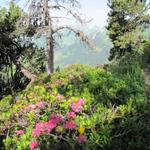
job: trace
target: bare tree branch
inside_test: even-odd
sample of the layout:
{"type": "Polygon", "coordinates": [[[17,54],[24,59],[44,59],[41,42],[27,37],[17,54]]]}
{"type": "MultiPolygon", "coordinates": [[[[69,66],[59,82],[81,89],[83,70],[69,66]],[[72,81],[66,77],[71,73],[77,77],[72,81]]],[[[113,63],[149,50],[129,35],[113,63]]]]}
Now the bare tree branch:
{"type": "MultiPolygon", "coordinates": [[[[54,35],[55,33],[59,34],[58,32],[61,30],[66,29],[74,33],[76,37],[80,38],[81,41],[87,44],[90,48],[94,49],[95,48],[95,44],[93,44],[89,38],[81,31],[73,28],[70,26],[65,26],[59,27],[55,29],[53,25],[53,19],[63,18],[65,17],[56,17],[51,16],[51,12],[50,10],[54,9],[60,11],[67,12],[67,14],[71,15],[75,20],[82,24],[84,24],[90,22],[91,20],[86,21],[86,19],[82,19],[77,13],[73,12],[71,8],[77,6],[71,6],[72,7],[68,8],[70,6],[63,5],[64,3],[74,5],[79,1],[77,0],[55,0],[51,1],[47,0],[28,0],[29,10],[29,13],[27,18],[26,16],[20,21],[20,25],[24,26],[28,28],[29,26],[29,33],[36,38],[39,37],[40,37],[41,34],[45,34],[46,40],[46,48],[45,48],[47,56],[47,70],[48,74],[52,73],[54,70],[54,48],[56,44],[54,35]],[[52,2],[56,2],[56,6],[54,3],[52,2]],[[30,2],[32,3],[29,4],[29,1],[30,2]],[[61,1],[61,5],[60,3],[61,1]]],[[[62,36],[60,35],[59,35],[60,37],[62,36]]]]}
{"type": "Polygon", "coordinates": [[[54,34],[60,31],[61,30],[66,29],[75,33],[75,35],[81,39],[82,41],[83,42],[87,44],[90,48],[94,49],[95,48],[95,44],[88,38],[89,37],[85,35],[82,31],[78,30],[75,29],[69,26],[63,26],[59,27],[57,29],[53,30],[53,34],[54,34]]]}
{"type": "Polygon", "coordinates": [[[78,14],[73,12],[74,11],[70,11],[72,10],[64,6],[60,5],[52,5],[54,6],[49,6],[50,9],[56,9],[60,10],[63,9],[67,11],[67,13],[68,13],[73,16],[76,20],[80,22],[81,24],[88,23],[91,21],[92,21],[92,19],[88,20],[82,19],[78,14]]]}

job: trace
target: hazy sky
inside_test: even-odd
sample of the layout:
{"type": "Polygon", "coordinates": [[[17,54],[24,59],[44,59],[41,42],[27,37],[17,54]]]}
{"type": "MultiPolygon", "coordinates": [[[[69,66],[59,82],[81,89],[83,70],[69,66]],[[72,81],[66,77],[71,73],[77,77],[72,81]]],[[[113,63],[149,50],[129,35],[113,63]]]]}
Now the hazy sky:
{"type": "MultiPolygon", "coordinates": [[[[105,26],[107,21],[107,14],[109,10],[108,6],[107,5],[107,1],[109,0],[80,0],[81,6],[82,6],[80,12],[86,16],[86,18],[90,19],[93,18],[93,21],[90,23],[89,24],[90,26],[95,25],[101,27],[105,26]]],[[[0,0],[0,6],[8,5],[7,1],[10,1],[8,0],[0,0]]]]}
{"type": "Polygon", "coordinates": [[[102,27],[102,26],[106,25],[107,18],[107,14],[109,10],[108,6],[107,5],[107,0],[81,0],[82,10],[83,14],[84,12],[85,14],[88,18],[93,18],[93,20],[92,24],[95,24],[102,27]]]}

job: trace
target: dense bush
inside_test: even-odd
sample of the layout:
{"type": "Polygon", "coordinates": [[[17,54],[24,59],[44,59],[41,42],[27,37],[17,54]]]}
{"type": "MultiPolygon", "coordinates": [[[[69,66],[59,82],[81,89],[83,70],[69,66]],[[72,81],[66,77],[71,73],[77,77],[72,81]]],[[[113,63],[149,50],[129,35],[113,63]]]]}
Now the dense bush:
{"type": "MultiPolygon", "coordinates": [[[[5,124],[2,131],[7,132],[7,137],[4,141],[6,150],[31,150],[35,149],[40,150],[90,150],[107,150],[111,149],[118,150],[148,150],[150,145],[148,141],[149,137],[149,131],[150,127],[149,122],[150,114],[145,93],[143,92],[142,81],[136,81],[136,86],[134,86],[136,93],[130,90],[131,82],[129,85],[129,78],[120,78],[113,74],[105,70],[98,68],[93,68],[82,65],[74,65],[60,72],[55,73],[51,76],[43,75],[28,88],[17,96],[14,100],[16,101],[11,108],[9,112],[9,119],[5,121],[5,124]]],[[[142,76],[140,71],[138,75],[142,76]]]]}
{"type": "Polygon", "coordinates": [[[3,150],[4,149],[3,138],[5,138],[6,132],[5,134],[5,130],[3,130],[5,125],[7,126],[8,125],[4,123],[7,122],[8,122],[10,118],[10,114],[11,114],[10,112],[12,100],[12,95],[11,97],[10,95],[5,97],[1,100],[0,101],[0,150],[3,150]]]}

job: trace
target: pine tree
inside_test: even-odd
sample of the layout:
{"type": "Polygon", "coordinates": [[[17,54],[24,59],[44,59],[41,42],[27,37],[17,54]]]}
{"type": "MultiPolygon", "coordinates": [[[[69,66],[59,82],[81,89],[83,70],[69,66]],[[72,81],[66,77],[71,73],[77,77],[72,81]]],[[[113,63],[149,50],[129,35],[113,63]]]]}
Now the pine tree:
{"type": "Polygon", "coordinates": [[[150,8],[148,3],[146,3],[146,0],[108,0],[108,5],[111,9],[108,15],[109,16],[108,20],[108,24],[107,28],[109,32],[109,36],[113,44],[113,47],[110,52],[110,56],[109,58],[110,60],[114,59],[118,59],[128,53],[139,52],[137,53],[141,52],[140,46],[144,39],[143,34],[144,28],[148,27],[150,23],[150,16],[148,13],[149,8],[150,8]]]}

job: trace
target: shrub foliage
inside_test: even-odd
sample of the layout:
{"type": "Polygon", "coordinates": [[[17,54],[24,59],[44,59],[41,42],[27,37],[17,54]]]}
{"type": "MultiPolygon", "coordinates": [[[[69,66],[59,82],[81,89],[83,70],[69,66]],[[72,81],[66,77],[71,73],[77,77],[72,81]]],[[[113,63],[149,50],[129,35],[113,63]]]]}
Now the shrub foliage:
{"type": "MultiPolygon", "coordinates": [[[[27,89],[21,93],[14,99],[15,103],[11,106],[8,113],[9,118],[6,119],[1,127],[1,132],[8,134],[4,141],[5,147],[6,150],[31,150],[35,149],[40,150],[107,150],[142,150],[140,149],[148,150],[150,147],[149,140],[150,124],[149,126],[150,119],[150,115],[146,93],[141,89],[143,89],[141,80],[136,80],[132,83],[129,84],[129,78],[133,77],[128,75],[128,78],[122,77],[117,77],[116,74],[111,73],[98,67],[94,68],[82,65],[73,65],[60,72],[57,72],[50,76],[42,75],[27,89]],[[131,90],[131,86],[133,83],[136,93],[131,90]]],[[[142,73],[138,71],[140,77],[142,73]]]]}

